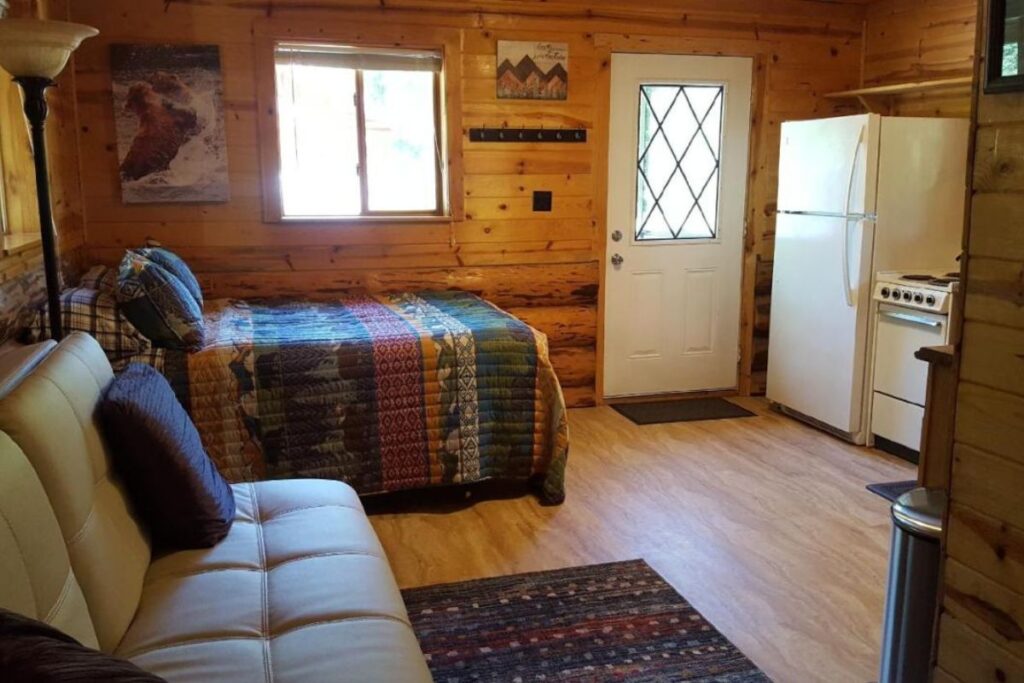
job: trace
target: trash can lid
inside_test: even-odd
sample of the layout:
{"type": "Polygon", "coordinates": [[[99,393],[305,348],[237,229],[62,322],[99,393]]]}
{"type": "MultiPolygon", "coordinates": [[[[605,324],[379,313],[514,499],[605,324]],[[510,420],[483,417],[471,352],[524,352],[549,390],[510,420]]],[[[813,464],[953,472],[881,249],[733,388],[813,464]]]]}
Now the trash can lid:
{"type": "Polygon", "coordinates": [[[929,489],[921,487],[913,489],[897,498],[891,508],[894,521],[903,530],[922,537],[938,539],[941,535],[943,519],[947,503],[947,495],[944,489],[929,489]]]}

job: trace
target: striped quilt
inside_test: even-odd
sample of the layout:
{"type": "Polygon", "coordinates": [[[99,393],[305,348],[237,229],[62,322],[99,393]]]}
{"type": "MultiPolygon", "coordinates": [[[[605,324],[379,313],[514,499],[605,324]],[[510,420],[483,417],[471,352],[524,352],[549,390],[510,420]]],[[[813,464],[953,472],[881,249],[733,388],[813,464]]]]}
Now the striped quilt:
{"type": "Polygon", "coordinates": [[[544,503],[562,502],[569,434],[563,398],[548,357],[546,337],[519,320],[470,293],[436,292],[417,294],[356,295],[328,303],[263,303],[223,300],[206,303],[206,346],[194,354],[165,350],[148,359],[166,375],[196,424],[209,453],[229,481],[306,477],[341,479],[363,494],[492,480],[535,482],[544,503]]]}

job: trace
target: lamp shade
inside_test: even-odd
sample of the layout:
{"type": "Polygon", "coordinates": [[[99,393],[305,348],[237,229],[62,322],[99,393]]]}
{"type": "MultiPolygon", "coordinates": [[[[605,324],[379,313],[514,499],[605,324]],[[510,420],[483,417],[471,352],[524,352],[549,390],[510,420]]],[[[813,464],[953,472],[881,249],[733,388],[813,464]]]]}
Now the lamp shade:
{"type": "Polygon", "coordinates": [[[97,35],[99,30],[89,26],[67,22],[32,19],[10,18],[0,20],[0,67],[15,77],[36,77],[53,79],[63,70],[71,54],[84,39],[97,35]]]}

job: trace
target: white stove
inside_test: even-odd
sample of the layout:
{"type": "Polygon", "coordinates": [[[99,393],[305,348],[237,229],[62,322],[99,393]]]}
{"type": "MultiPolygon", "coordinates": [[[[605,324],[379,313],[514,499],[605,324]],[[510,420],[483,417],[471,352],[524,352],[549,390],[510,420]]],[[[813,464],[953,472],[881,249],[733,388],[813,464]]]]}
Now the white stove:
{"type": "Polygon", "coordinates": [[[910,309],[928,311],[947,315],[951,309],[951,300],[958,288],[959,273],[906,273],[889,271],[877,273],[873,299],[877,301],[901,306],[910,309]]]}
{"type": "Polygon", "coordinates": [[[913,355],[922,347],[948,344],[953,337],[950,328],[950,314],[958,288],[958,273],[921,273],[881,272],[876,274],[873,297],[876,307],[873,389],[871,413],[871,434],[875,446],[915,462],[919,455],[922,425],[927,387],[928,365],[913,355]]]}

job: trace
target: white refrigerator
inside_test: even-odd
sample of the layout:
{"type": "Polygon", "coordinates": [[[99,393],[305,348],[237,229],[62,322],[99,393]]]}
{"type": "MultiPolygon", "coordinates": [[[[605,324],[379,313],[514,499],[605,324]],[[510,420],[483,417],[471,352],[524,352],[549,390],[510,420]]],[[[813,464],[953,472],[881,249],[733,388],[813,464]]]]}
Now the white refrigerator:
{"type": "Polygon", "coordinates": [[[767,398],[785,411],[858,444],[865,442],[869,424],[867,378],[872,334],[871,295],[874,273],[885,270],[956,271],[963,226],[969,124],[967,120],[877,116],[870,114],[818,120],[786,122],[782,126],[767,384],[767,398]]]}

